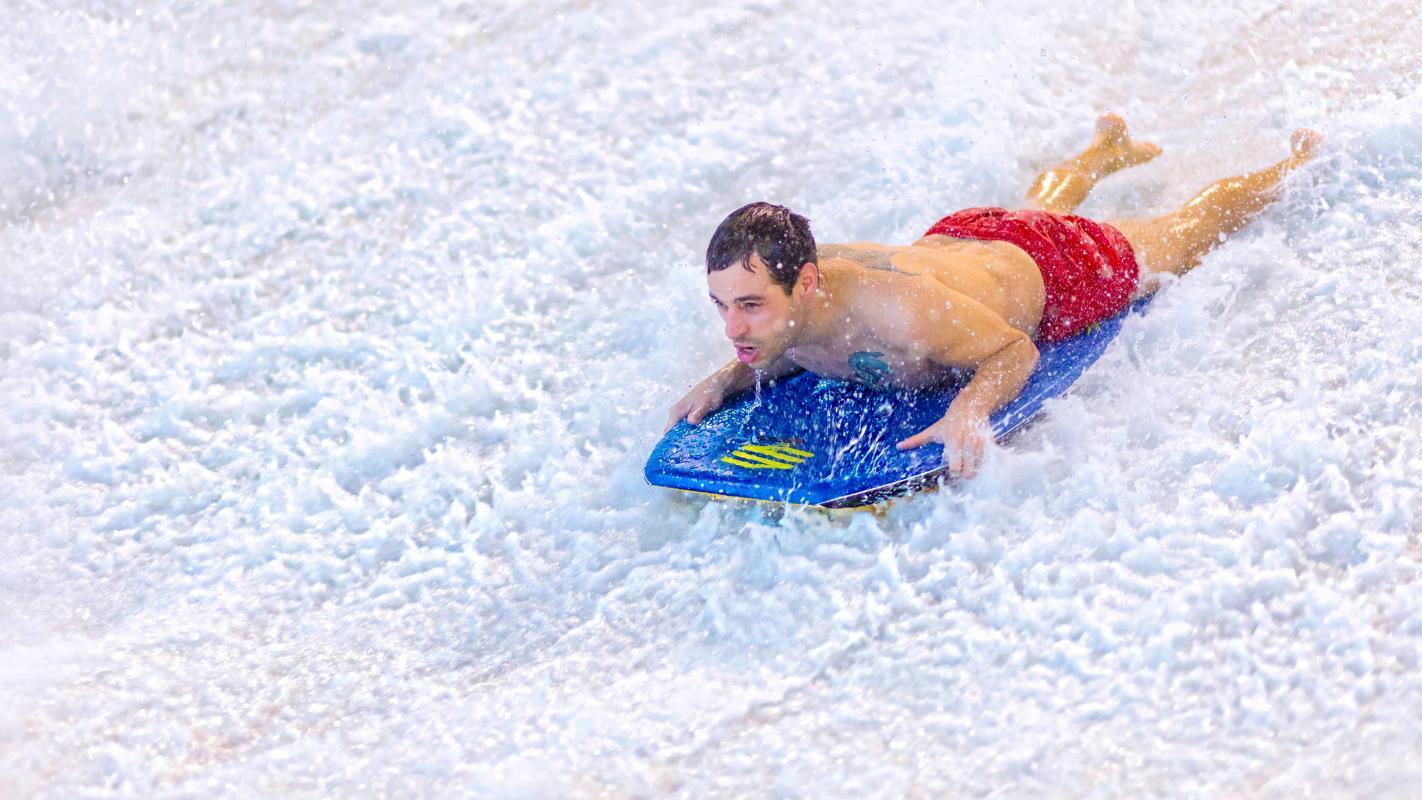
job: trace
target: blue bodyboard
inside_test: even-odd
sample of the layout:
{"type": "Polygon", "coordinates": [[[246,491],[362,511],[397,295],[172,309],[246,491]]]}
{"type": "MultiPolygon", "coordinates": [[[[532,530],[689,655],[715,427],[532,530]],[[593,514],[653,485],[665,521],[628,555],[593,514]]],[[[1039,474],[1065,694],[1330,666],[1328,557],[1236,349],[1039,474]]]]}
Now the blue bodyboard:
{"type": "MultiPolygon", "coordinates": [[[[643,473],[651,485],[743,499],[844,508],[865,506],[936,483],[944,473],[942,445],[933,444],[901,452],[894,445],[940,419],[965,381],[918,391],[876,390],[852,382],[822,379],[804,371],[763,388],[741,393],[696,426],[683,421],[667,432],[650,456],[643,473]]],[[[1039,364],[1019,396],[989,417],[995,439],[1001,440],[1038,415],[1046,401],[1062,394],[1103,354],[1129,314],[1142,311],[1150,300],[1142,299],[1120,314],[1058,343],[1039,343],[1039,364]]]]}

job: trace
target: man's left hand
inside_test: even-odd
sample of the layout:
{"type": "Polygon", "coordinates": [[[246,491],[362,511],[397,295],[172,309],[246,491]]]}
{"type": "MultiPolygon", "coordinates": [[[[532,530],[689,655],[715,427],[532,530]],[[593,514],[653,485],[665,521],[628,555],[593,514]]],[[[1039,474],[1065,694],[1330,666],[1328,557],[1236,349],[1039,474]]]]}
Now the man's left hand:
{"type": "Polygon", "coordinates": [[[965,413],[956,413],[951,409],[942,419],[920,432],[898,443],[897,447],[900,451],[916,448],[931,442],[938,442],[944,446],[944,460],[951,474],[967,478],[973,477],[982,462],[987,442],[991,435],[987,416],[965,413]]]}

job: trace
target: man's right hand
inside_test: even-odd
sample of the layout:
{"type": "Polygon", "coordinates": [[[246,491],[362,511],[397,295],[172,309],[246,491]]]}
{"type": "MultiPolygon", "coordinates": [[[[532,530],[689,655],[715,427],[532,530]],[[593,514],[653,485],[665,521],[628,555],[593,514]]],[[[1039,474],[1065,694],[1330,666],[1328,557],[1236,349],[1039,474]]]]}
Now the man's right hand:
{"type": "MultiPolygon", "coordinates": [[[[672,406],[664,433],[684,419],[693,425],[698,424],[709,414],[721,407],[727,397],[749,389],[756,385],[757,371],[738,361],[732,361],[692,388],[688,394],[672,406]]],[[[801,368],[785,356],[781,356],[759,374],[767,381],[773,381],[800,372],[801,368]]]]}
{"type": "Polygon", "coordinates": [[[683,419],[694,425],[700,423],[706,416],[720,407],[723,403],[728,393],[720,372],[705,379],[690,390],[690,392],[671,407],[664,433],[672,428],[683,419]]]}

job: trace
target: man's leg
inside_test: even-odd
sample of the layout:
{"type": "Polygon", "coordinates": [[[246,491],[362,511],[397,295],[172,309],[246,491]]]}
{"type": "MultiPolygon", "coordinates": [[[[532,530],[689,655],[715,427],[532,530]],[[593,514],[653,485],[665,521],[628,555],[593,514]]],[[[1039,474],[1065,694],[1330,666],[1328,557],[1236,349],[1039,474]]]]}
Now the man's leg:
{"type": "Polygon", "coordinates": [[[1156,218],[1116,220],[1108,222],[1123,233],[1132,246],[1141,269],[1141,288],[1137,293],[1148,293],[1157,289],[1164,274],[1182,275],[1198,265],[1203,256],[1234,232],[1240,229],[1278,197],[1282,179],[1290,172],[1312,159],[1321,140],[1318,132],[1300,128],[1291,137],[1291,156],[1263,170],[1218,181],[1202,191],[1177,211],[1156,218]]]}
{"type": "Polygon", "coordinates": [[[1150,143],[1133,141],[1129,136],[1125,121],[1118,115],[1109,113],[1099,116],[1096,125],[1096,134],[1091,144],[1079,154],[1047,169],[1036,178],[1027,194],[1026,208],[1064,214],[1072,211],[1085,199],[1097,180],[1117,170],[1149,161],[1161,152],[1159,147],[1150,143]]]}

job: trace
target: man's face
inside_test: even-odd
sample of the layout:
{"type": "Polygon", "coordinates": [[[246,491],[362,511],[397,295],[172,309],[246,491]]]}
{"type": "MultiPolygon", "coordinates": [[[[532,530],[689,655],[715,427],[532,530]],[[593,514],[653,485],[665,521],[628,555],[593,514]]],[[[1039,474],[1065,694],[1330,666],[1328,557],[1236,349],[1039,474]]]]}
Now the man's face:
{"type": "Polygon", "coordinates": [[[711,297],[725,325],[725,334],[735,347],[738,359],[754,369],[764,369],[781,356],[794,343],[798,307],[805,293],[803,275],[792,294],[787,296],[783,288],[770,280],[768,269],[758,254],[752,254],[749,260],[752,270],[748,271],[738,263],[708,274],[708,286],[711,297]]]}

